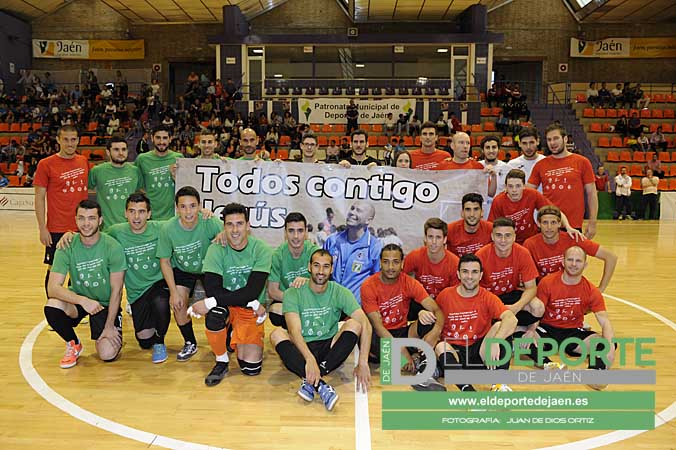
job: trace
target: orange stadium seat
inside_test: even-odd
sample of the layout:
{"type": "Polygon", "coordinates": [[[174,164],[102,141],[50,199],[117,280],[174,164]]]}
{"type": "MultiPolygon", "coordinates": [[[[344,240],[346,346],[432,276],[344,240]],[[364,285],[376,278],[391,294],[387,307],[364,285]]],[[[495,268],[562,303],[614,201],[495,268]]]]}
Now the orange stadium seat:
{"type": "Polygon", "coordinates": [[[483,131],[482,128],[481,124],[473,124],[475,125],[471,125],[471,129],[470,129],[472,133],[480,133],[483,131]]]}
{"type": "MultiPolygon", "coordinates": [[[[674,164],[670,166],[669,176],[672,177],[676,177],[676,164],[674,164]]],[[[665,175],[667,171],[665,169],[665,175]]]]}
{"type": "Polygon", "coordinates": [[[624,147],[624,145],[621,137],[612,137],[611,141],[610,146],[616,148],[620,148],[624,147]]]}
{"type": "Polygon", "coordinates": [[[290,136],[286,135],[282,135],[284,136],[280,136],[280,138],[279,145],[286,146],[288,146],[290,143],[290,136]]]}
{"type": "Polygon", "coordinates": [[[12,186],[20,186],[20,181],[19,177],[14,175],[11,175],[7,177],[9,181],[9,185],[12,186]]]}
{"type": "Polygon", "coordinates": [[[606,110],[606,117],[609,118],[616,118],[617,116],[617,110],[611,108],[606,110]]]}
{"type": "Polygon", "coordinates": [[[665,133],[671,133],[673,132],[673,128],[671,123],[665,122],[661,124],[663,130],[661,130],[665,133]]]}
{"type": "Polygon", "coordinates": [[[588,118],[593,118],[594,116],[594,109],[592,108],[585,108],[583,111],[583,117],[588,118]]]}
{"type": "Polygon", "coordinates": [[[599,137],[597,145],[600,147],[611,147],[611,143],[609,138],[607,137],[599,137]]]}
{"type": "Polygon", "coordinates": [[[344,124],[335,124],[333,128],[334,128],[335,132],[340,133],[344,133],[346,130],[346,125],[344,124]]]}
{"type": "Polygon", "coordinates": [[[445,147],[448,143],[449,138],[444,136],[439,138],[439,145],[443,147],[445,147]]]}
{"type": "Polygon", "coordinates": [[[606,116],[606,110],[602,108],[596,108],[594,112],[594,117],[599,118],[605,118],[606,116]]]}
{"type": "Polygon", "coordinates": [[[474,149],[476,150],[472,150],[472,158],[475,158],[473,159],[478,160],[481,156],[481,152],[482,151],[474,149]]]}
{"type": "Polygon", "coordinates": [[[655,152],[649,151],[645,153],[645,157],[646,161],[652,160],[652,159],[655,154],[655,152]]]}
{"type": "Polygon", "coordinates": [[[670,109],[666,109],[668,110],[664,110],[663,113],[664,118],[675,118],[675,114],[674,110],[670,109]]]}
{"type": "Polygon", "coordinates": [[[632,160],[632,158],[631,151],[626,151],[626,150],[620,152],[620,161],[627,162],[631,162],[632,160]]]}
{"type": "Polygon", "coordinates": [[[640,151],[635,151],[633,154],[633,161],[636,162],[645,162],[646,160],[646,156],[644,152],[640,151]]]}
{"type": "Polygon", "coordinates": [[[38,122],[36,122],[32,124],[33,130],[36,131],[40,130],[42,127],[42,123],[38,122]]]}
{"type": "Polygon", "coordinates": [[[81,136],[80,139],[79,144],[82,146],[90,146],[91,144],[91,137],[89,136],[81,136]]]}
{"type": "Polygon", "coordinates": [[[317,124],[311,124],[310,127],[312,131],[316,133],[321,132],[322,126],[323,125],[317,124]]]}
{"type": "Polygon", "coordinates": [[[631,190],[642,190],[641,185],[641,179],[639,178],[632,178],[632,183],[631,190]]]}
{"type": "Polygon", "coordinates": [[[607,161],[614,162],[619,162],[620,160],[619,153],[616,151],[609,151],[607,154],[607,161]]]}
{"type": "Polygon", "coordinates": [[[596,122],[592,122],[590,125],[590,132],[602,132],[602,127],[601,123],[596,122]]]}
{"type": "Polygon", "coordinates": [[[410,136],[404,136],[404,145],[408,147],[410,147],[414,145],[414,142],[412,137],[410,136]]]}
{"type": "Polygon", "coordinates": [[[372,129],[371,128],[369,124],[361,124],[360,127],[363,130],[367,132],[368,132],[372,129]]]}
{"type": "Polygon", "coordinates": [[[495,117],[499,116],[502,111],[502,108],[498,107],[493,107],[491,110],[491,116],[495,116],[495,117]]]}
{"type": "Polygon", "coordinates": [[[484,131],[489,132],[493,132],[497,131],[497,130],[495,122],[490,121],[484,123],[483,126],[484,131]]]}
{"type": "Polygon", "coordinates": [[[417,146],[421,146],[421,140],[420,136],[416,136],[414,140],[414,145],[417,146]]]}
{"type": "Polygon", "coordinates": [[[92,151],[91,149],[85,149],[81,150],[81,155],[88,159],[90,159],[90,158],[92,151]]]}
{"type": "Polygon", "coordinates": [[[480,110],[480,115],[484,117],[489,116],[491,116],[491,108],[486,107],[482,107],[480,110]]]}
{"type": "Polygon", "coordinates": [[[640,118],[651,118],[651,111],[646,109],[647,110],[641,110],[640,113],[640,118]]]}
{"type": "Polygon", "coordinates": [[[30,123],[22,123],[21,126],[21,132],[28,132],[31,125],[30,123]]]}
{"type": "Polygon", "coordinates": [[[506,156],[506,151],[502,150],[499,150],[498,153],[497,159],[501,161],[505,161],[504,160],[506,156]]]}
{"type": "Polygon", "coordinates": [[[649,129],[651,133],[656,131],[659,124],[655,123],[651,123],[653,124],[650,124],[649,129]]]}
{"type": "Polygon", "coordinates": [[[97,127],[98,127],[98,123],[96,122],[91,122],[88,124],[87,131],[92,132],[96,131],[97,127]]]}
{"type": "Polygon", "coordinates": [[[322,135],[317,137],[317,142],[319,146],[327,146],[328,144],[328,140],[326,136],[324,135],[322,135]]]}
{"type": "Polygon", "coordinates": [[[0,132],[9,132],[9,124],[7,123],[2,122],[1,124],[0,122],[0,132]]]}
{"type": "Polygon", "coordinates": [[[651,114],[651,118],[663,118],[663,110],[659,109],[654,109],[656,110],[652,110],[651,114]]]}
{"type": "Polygon", "coordinates": [[[368,145],[371,146],[377,146],[378,144],[378,137],[374,135],[370,135],[369,137],[368,135],[368,145]]]}
{"type": "Polygon", "coordinates": [[[608,123],[603,123],[602,126],[602,132],[608,133],[612,132],[611,131],[612,124],[608,123]]]}
{"type": "Polygon", "coordinates": [[[4,136],[0,137],[0,146],[5,146],[9,144],[10,143],[10,139],[9,136],[4,136]]]}
{"type": "Polygon", "coordinates": [[[287,150],[278,150],[277,154],[277,158],[280,159],[284,160],[288,160],[289,156],[289,151],[287,150]]]}
{"type": "Polygon", "coordinates": [[[676,178],[670,178],[668,181],[668,190],[671,191],[676,191],[676,178]]]}
{"type": "Polygon", "coordinates": [[[668,190],[668,181],[665,179],[659,179],[658,186],[658,190],[660,191],[664,191],[668,190]]]}
{"type": "Polygon", "coordinates": [[[321,131],[325,133],[331,133],[332,131],[332,125],[330,124],[324,124],[321,131]]]}
{"type": "Polygon", "coordinates": [[[514,146],[514,143],[512,137],[508,136],[503,136],[502,139],[502,144],[503,146],[512,147],[514,146]]]}
{"type": "Polygon", "coordinates": [[[635,176],[642,177],[644,174],[643,166],[636,164],[632,164],[631,168],[630,169],[630,176],[635,176]]]}
{"type": "Polygon", "coordinates": [[[652,102],[657,103],[661,103],[665,102],[665,96],[662,94],[654,94],[651,99],[652,102]]]}
{"type": "Polygon", "coordinates": [[[666,152],[662,151],[663,152],[659,152],[658,157],[659,160],[663,162],[670,162],[671,160],[670,152],[666,152]]]}
{"type": "Polygon", "coordinates": [[[380,135],[382,136],[378,136],[378,146],[383,146],[387,145],[388,141],[388,136],[380,135]]]}
{"type": "Polygon", "coordinates": [[[673,95],[675,94],[669,94],[665,96],[665,101],[669,103],[676,103],[676,96],[673,95]]]}
{"type": "Polygon", "coordinates": [[[21,124],[17,123],[12,123],[10,126],[9,131],[12,132],[21,132],[21,124]]]}
{"type": "Polygon", "coordinates": [[[576,102],[579,103],[586,103],[587,101],[586,95],[584,94],[580,93],[576,95],[576,102]]]}
{"type": "Polygon", "coordinates": [[[628,117],[629,115],[629,114],[628,110],[624,109],[621,109],[617,110],[617,117],[628,117]]]}
{"type": "Polygon", "coordinates": [[[379,132],[377,133],[383,132],[383,129],[381,124],[375,124],[371,126],[371,131],[374,132],[379,132]]]}

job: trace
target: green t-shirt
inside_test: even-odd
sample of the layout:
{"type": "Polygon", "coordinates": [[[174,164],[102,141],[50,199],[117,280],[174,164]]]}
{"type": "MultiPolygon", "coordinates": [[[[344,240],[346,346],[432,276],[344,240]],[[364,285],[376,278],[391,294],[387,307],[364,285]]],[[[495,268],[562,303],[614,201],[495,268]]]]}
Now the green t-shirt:
{"type": "Polygon", "coordinates": [[[303,338],[307,342],[329,339],[336,335],[338,331],[338,324],[342,311],[347,315],[351,315],[360,307],[351,291],[333,281],[329,281],[327,289],[321,294],[316,294],[310,287],[310,282],[299,288],[290,288],[285,291],[283,302],[283,313],[292,312],[299,314],[303,338]]]}
{"type": "Polygon", "coordinates": [[[223,230],[223,223],[215,216],[205,220],[199,212],[198,222],[192,230],[186,230],[181,226],[178,215],[164,223],[161,229],[156,254],[157,258],[171,258],[172,267],[177,268],[185,272],[197,274],[204,273],[201,266],[212,239],[223,230]]]}
{"type": "Polygon", "coordinates": [[[155,283],[163,278],[159,260],[156,255],[160,232],[162,226],[164,222],[148,221],[144,233],[137,234],[132,231],[128,223],[121,223],[112,226],[106,231],[120,243],[125,253],[128,269],[125,275],[125,284],[128,302],[132,304],[139,298],[155,283]]]}
{"type": "Polygon", "coordinates": [[[80,239],[80,234],[75,234],[69,248],[56,250],[54,260],[51,271],[59,274],[70,275],[71,283],[69,289],[78,294],[99,302],[104,306],[108,306],[111,294],[110,273],[126,271],[127,267],[123,250],[120,244],[113,238],[106,234],[101,234],[99,240],[91,247],[84,246],[80,239]]]}
{"type": "MultiPolygon", "coordinates": [[[[219,244],[212,244],[208,250],[204,262],[204,272],[210,272],[222,276],[224,288],[231,292],[243,288],[247,283],[251,272],[257,272],[270,273],[272,252],[271,248],[263,241],[249,235],[247,246],[239,252],[228,246],[224,247],[219,244]]],[[[259,302],[265,303],[266,290],[264,287],[258,297],[259,302]]]]}
{"type": "Polygon", "coordinates": [[[288,242],[285,242],[275,249],[272,258],[272,265],[268,281],[279,282],[279,289],[284,292],[297,277],[309,277],[308,267],[311,254],[319,248],[309,240],[305,240],[302,253],[298,259],[293,258],[288,247],[288,242]]]}
{"type": "Polygon", "coordinates": [[[141,173],[142,184],[150,200],[153,213],[154,220],[167,220],[175,216],[174,200],[175,192],[175,182],[171,175],[170,166],[176,163],[177,158],[183,158],[183,154],[169,150],[166,156],[160,157],[156,155],[154,151],[140,154],[137,158],[135,162],[141,173]]]}
{"type": "Polygon", "coordinates": [[[112,225],[126,222],[125,214],[126,202],[129,195],[135,192],[142,187],[140,172],[138,168],[132,164],[126,163],[121,167],[115,167],[109,162],[93,166],[89,173],[88,188],[96,190],[96,198],[101,207],[104,220],[103,225],[104,229],[108,229],[112,225]]]}

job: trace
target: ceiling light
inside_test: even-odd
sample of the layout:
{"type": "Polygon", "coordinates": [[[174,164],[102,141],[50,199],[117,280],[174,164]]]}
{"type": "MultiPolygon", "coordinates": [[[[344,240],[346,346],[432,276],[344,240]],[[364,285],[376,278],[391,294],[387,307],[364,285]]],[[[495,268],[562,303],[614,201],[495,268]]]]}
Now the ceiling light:
{"type": "Polygon", "coordinates": [[[263,49],[257,48],[256,48],[251,51],[254,53],[259,54],[263,54],[263,49]]]}
{"type": "Polygon", "coordinates": [[[437,53],[447,53],[449,52],[448,48],[438,48],[437,51],[437,53]]]}
{"type": "Polygon", "coordinates": [[[359,63],[358,62],[355,66],[358,68],[364,68],[365,66],[365,64],[359,63]]]}
{"type": "Polygon", "coordinates": [[[280,74],[278,73],[273,75],[275,79],[276,78],[283,78],[283,74],[280,74]]]}

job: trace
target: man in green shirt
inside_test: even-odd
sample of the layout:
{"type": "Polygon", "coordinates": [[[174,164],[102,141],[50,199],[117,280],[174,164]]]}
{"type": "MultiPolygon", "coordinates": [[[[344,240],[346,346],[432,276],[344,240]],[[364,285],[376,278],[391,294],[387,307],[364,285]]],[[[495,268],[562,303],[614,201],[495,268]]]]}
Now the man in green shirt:
{"type": "Polygon", "coordinates": [[[309,278],[308,268],[310,256],[318,247],[307,239],[307,220],[301,212],[290,212],[285,219],[285,242],[276,248],[272,256],[272,266],[267,285],[268,295],[271,302],[269,309],[270,320],[273,325],[287,328],[282,309],[283,294],[298,277],[309,278]]]}
{"type": "Polygon", "coordinates": [[[338,399],[338,395],[333,387],[325,382],[322,378],[337,368],[347,359],[355,345],[359,342],[359,361],[354,370],[358,389],[366,391],[370,383],[370,370],[368,364],[368,356],[372,332],[372,328],[367,317],[350,290],[330,280],[333,268],[333,258],[329,252],[321,248],[312,253],[309,266],[310,282],[299,288],[288,289],[284,295],[283,309],[289,332],[279,327],[272,332],[270,339],[285,366],[289,370],[303,379],[298,395],[309,403],[314,397],[317,390],[327,410],[332,411],[338,399]],[[339,330],[338,325],[342,313],[350,316],[339,330]]]}
{"type": "Polygon", "coordinates": [[[90,316],[90,324],[91,338],[96,341],[96,350],[102,360],[108,362],[117,359],[122,343],[122,329],[120,305],[124,274],[127,267],[123,250],[119,243],[109,236],[101,233],[99,229],[102,223],[101,208],[95,201],[82,200],[76,209],[76,222],[79,232],[68,249],[56,249],[54,261],[48,280],[48,300],[43,310],[48,323],[66,343],[66,353],[59,363],[62,368],[70,368],[76,365],[79,356],[84,348],[73,329],[87,316],[90,316]],[[73,284],[68,288],[63,285],[68,274],[73,284]]]}
{"type": "Polygon", "coordinates": [[[136,166],[140,170],[143,186],[153,206],[155,220],[167,220],[175,216],[174,203],[176,160],[184,156],[180,153],[169,150],[171,139],[170,129],[165,126],[161,125],[153,129],[152,138],[154,147],[153,151],[140,154],[135,161],[136,166]]]}
{"type": "Polygon", "coordinates": [[[203,131],[199,136],[199,140],[200,154],[196,159],[208,159],[221,160],[220,156],[215,152],[217,145],[216,136],[214,132],[210,131],[203,131]]]}
{"type": "Polygon", "coordinates": [[[197,351],[197,345],[190,317],[187,312],[188,308],[188,299],[194,288],[197,280],[203,278],[202,263],[211,242],[223,228],[222,222],[217,218],[204,219],[200,211],[200,196],[196,189],[190,186],[186,186],[179,189],[175,197],[175,202],[178,215],[165,223],[161,230],[156,255],[160,260],[161,270],[170,292],[170,303],[175,319],[184,339],[184,346],[177,356],[177,361],[188,361],[197,351]]]}
{"type": "Polygon", "coordinates": [[[253,376],[260,374],[262,367],[264,327],[263,323],[266,317],[265,302],[265,291],[266,281],[270,272],[272,249],[263,241],[249,235],[249,210],[241,204],[231,203],[224,207],[223,216],[225,235],[228,245],[212,244],[208,249],[204,262],[204,284],[208,298],[194,303],[188,312],[195,317],[205,316],[206,335],[216,359],[216,364],[205,380],[206,386],[214,386],[220,383],[228,371],[229,358],[226,345],[228,320],[232,327],[232,336],[231,343],[236,352],[240,369],[244,375],[253,376]]]}
{"type": "Polygon", "coordinates": [[[269,160],[270,156],[269,152],[267,150],[263,150],[258,154],[256,153],[259,140],[258,136],[252,128],[246,128],[240,132],[240,144],[239,148],[241,155],[239,159],[242,160],[269,160]]]}
{"type": "Polygon", "coordinates": [[[101,207],[103,215],[103,226],[104,230],[115,224],[126,222],[125,215],[125,202],[129,195],[141,188],[141,177],[138,168],[127,161],[128,153],[127,144],[123,136],[115,135],[108,142],[106,151],[110,161],[93,167],[89,172],[88,183],[88,189],[96,189],[96,198],[101,207]]]}

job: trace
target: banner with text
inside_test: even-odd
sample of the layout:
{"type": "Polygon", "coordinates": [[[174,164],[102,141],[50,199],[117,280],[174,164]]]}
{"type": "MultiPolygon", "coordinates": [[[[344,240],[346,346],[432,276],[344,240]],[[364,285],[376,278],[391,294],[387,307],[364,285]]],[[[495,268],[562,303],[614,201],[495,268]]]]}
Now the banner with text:
{"type": "Polygon", "coordinates": [[[571,38],[570,56],[584,58],[672,58],[676,57],[676,38],[611,38],[595,41],[587,41],[571,38]]]}
{"type": "Polygon", "coordinates": [[[12,210],[33,211],[35,210],[34,201],[34,189],[25,187],[8,187],[0,189],[0,211],[5,210],[12,210]]]}
{"type": "Polygon", "coordinates": [[[144,40],[49,40],[33,39],[32,44],[34,58],[86,59],[89,60],[123,60],[144,59],[145,55],[144,48],[144,40]]]}
{"type": "MultiPolygon", "coordinates": [[[[347,123],[345,112],[350,99],[346,98],[298,98],[298,122],[307,124],[314,123],[347,123]]],[[[416,99],[405,99],[391,98],[384,100],[356,100],[355,104],[359,111],[358,123],[377,124],[382,124],[388,113],[392,113],[395,122],[401,114],[414,113],[416,104],[416,99]]]]}
{"type": "Polygon", "coordinates": [[[289,212],[298,211],[304,214],[320,243],[323,237],[346,223],[346,214],[355,203],[372,204],[375,214],[369,225],[373,233],[385,243],[396,243],[403,246],[405,253],[423,244],[423,224],[428,218],[439,217],[448,222],[460,219],[461,197],[468,192],[477,192],[486,197],[488,183],[486,174],[479,170],[439,171],[426,171],[380,167],[369,169],[362,167],[343,168],[338,165],[256,161],[179,159],[175,187],[193,186],[200,192],[203,207],[212,209],[220,216],[223,207],[230,202],[238,202],[250,207],[250,223],[254,235],[265,240],[272,245],[279,245],[283,240],[284,219],[289,212]],[[329,207],[334,213],[332,220],[326,215],[329,207]],[[325,234],[320,234],[320,227],[325,234]]]}

